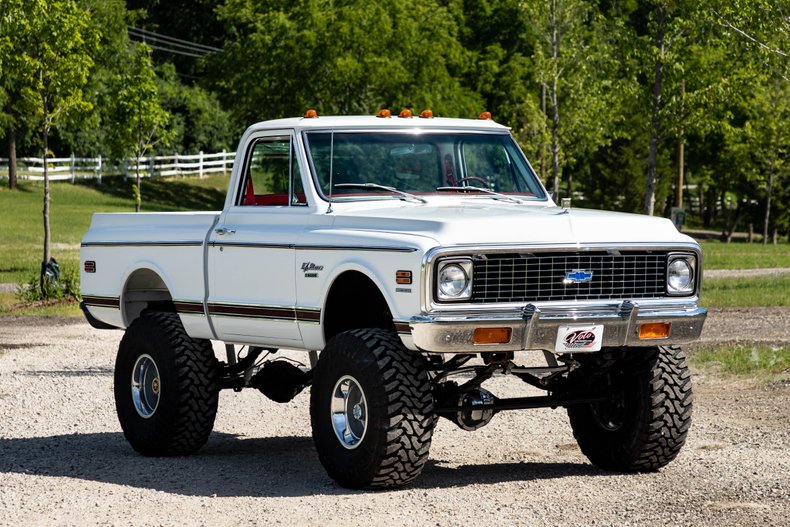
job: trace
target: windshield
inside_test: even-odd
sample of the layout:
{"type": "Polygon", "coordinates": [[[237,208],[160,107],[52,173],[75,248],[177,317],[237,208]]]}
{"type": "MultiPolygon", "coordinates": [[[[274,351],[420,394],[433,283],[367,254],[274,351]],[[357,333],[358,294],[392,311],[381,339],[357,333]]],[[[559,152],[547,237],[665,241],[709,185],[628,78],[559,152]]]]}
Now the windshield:
{"type": "Polygon", "coordinates": [[[437,194],[457,191],[466,196],[471,194],[490,198],[497,193],[517,196],[524,200],[545,198],[542,188],[514,141],[508,134],[403,132],[327,132],[306,132],[309,153],[318,184],[324,196],[334,199],[352,199],[380,197],[404,199],[403,193],[416,194],[437,194]],[[476,192],[473,187],[488,190],[476,192]]]}

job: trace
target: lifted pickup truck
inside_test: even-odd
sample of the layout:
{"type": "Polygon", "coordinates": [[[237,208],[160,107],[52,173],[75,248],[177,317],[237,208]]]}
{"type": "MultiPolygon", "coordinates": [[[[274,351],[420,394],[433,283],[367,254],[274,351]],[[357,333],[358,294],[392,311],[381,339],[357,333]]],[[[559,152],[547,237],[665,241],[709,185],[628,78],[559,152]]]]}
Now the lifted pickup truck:
{"type": "Polygon", "coordinates": [[[95,328],[125,328],[115,367],[115,399],[121,427],[133,448],[144,455],[184,455],[200,449],[213,429],[220,389],[256,388],[275,401],[286,402],[311,385],[310,412],[314,441],[322,465],[339,484],[354,488],[399,486],[417,478],[426,461],[437,417],[444,417],[470,432],[484,426],[501,410],[565,406],[582,452],[597,466],[618,471],[653,471],[673,461],[684,443],[691,422],[692,390],[684,353],[676,346],[699,337],[707,311],[698,306],[703,251],[667,219],[560,207],[552,201],[507,128],[491,121],[421,117],[316,117],[312,111],[304,117],[269,121],[251,126],[241,139],[222,212],[119,214],[96,214],[80,248],[84,314],[95,328]],[[507,375],[546,394],[500,399],[481,386],[494,375],[507,375]],[[281,357],[280,348],[304,350],[309,368],[281,357]],[[223,341],[226,355],[219,361],[210,341],[223,341]]]}

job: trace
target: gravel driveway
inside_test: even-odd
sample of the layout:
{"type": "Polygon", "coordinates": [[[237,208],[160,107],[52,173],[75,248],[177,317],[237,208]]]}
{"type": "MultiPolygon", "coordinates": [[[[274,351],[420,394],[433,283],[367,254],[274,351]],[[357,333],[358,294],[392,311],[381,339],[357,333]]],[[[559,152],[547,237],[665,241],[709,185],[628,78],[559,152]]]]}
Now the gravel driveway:
{"type": "MultiPolygon", "coordinates": [[[[790,382],[758,386],[742,381],[724,380],[694,371],[696,406],[690,439],[678,459],[658,473],[630,475],[607,473],[591,466],[576,447],[563,409],[502,412],[487,427],[470,434],[442,419],[435,432],[430,460],[417,484],[392,492],[353,492],[333,484],[320,467],[310,436],[307,392],[281,406],[252,391],[222,393],[215,432],[198,456],[154,460],[136,455],[124,440],[115,415],[112,391],[112,366],[121,332],[92,330],[82,321],[0,317],[0,525],[305,525],[732,525],[788,525],[790,516],[790,382]]],[[[790,342],[790,309],[713,311],[705,335],[705,341],[761,340],[790,342]]],[[[500,397],[532,393],[527,386],[509,377],[485,385],[500,397]]]]}

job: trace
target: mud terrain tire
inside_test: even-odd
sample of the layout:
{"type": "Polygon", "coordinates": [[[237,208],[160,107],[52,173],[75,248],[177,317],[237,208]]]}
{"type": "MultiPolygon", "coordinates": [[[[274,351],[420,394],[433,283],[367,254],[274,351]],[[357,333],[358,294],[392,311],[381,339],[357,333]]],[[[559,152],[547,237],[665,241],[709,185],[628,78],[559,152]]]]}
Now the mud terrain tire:
{"type": "Polygon", "coordinates": [[[310,407],[313,436],[320,461],[330,476],[342,486],[350,488],[391,488],[409,483],[419,475],[427,459],[436,418],[430,380],[421,354],[408,351],[394,332],[380,329],[362,329],[340,333],[331,340],[321,354],[315,370],[310,407]]]}
{"type": "Polygon", "coordinates": [[[126,438],[136,451],[147,456],[174,456],[194,453],[205,444],[212,430],[218,406],[219,379],[219,364],[214,355],[209,341],[193,339],[187,335],[176,313],[146,312],[128,327],[120,344],[115,365],[114,390],[117,414],[126,438]]]}
{"type": "Polygon", "coordinates": [[[678,347],[652,347],[621,350],[603,350],[600,355],[585,362],[578,373],[585,376],[585,380],[592,391],[613,393],[613,401],[569,407],[568,412],[574,435],[582,451],[594,465],[604,469],[627,472],[645,472],[658,470],[673,460],[684,445],[691,422],[693,399],[690,374],[684,352],[678,347]]]}

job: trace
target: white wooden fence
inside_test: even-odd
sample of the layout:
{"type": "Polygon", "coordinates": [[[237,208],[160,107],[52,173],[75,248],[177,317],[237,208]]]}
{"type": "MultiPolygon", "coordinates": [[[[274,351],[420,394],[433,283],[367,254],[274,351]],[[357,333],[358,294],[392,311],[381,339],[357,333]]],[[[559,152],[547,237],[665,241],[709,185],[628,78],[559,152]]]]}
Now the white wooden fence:
{"type": "MultiPolygon", "coordinates": [[[[224,152],[190,155],[156,156],[141,158],[139,166],[140,174],[144,177],[197,175],[201,177],[213,173],[228,173],[233,167],[235,152],[224,152]]],[[[100,156],[93,158],[72,157],[66,158],[47,158],[48,176],[51,181],[83,179],[96,179],[101,180],[102,176],[116,176],[133,177],[137,173],[134,158],[123,160],[118,164],[118,160],[109,160],[100,156]]],[[[36,180],[43,180],[44,160],[40,158],[17,158],[17,173],[19,179],[36,180]]],[[[0,179],[8,179],[9,158],[0,158],[0,179]]]]}

